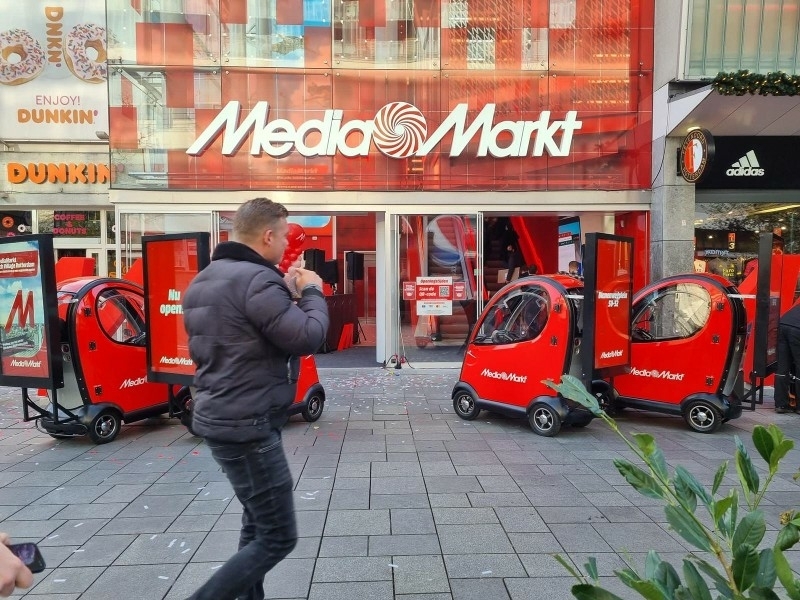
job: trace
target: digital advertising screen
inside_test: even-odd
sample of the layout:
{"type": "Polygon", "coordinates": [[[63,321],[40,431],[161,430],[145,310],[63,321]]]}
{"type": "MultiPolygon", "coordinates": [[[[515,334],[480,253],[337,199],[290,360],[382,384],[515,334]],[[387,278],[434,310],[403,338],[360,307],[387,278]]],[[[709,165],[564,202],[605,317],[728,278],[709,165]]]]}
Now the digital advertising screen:
{"type": "Polygon", "coordinates": [[[147,347],[147,366],[148,380],[153,382],[183,385],[190,385],[193,381],[195,366],[189,355],[188,337],[184,325],[182,305],[183,294],[197,273],[210,263],[210,234],[203,232],[197,233],[151,236],[142,237],[147,347]]]}
{"type": "Polygon", "coordinates": [[[633,291],[633,242],[632,238],[597,233],[587,234],[584,279],[584,332],[583,347],[585,375],[590,378],[612,375],[625,372],[630,363],[631,333],[631,306],[633,291]]]}
{"type": "Polygon", "coordinates": [[[51,389],[63,387],[63,373],[59,337],[59,327],[56,300],[55,271],[52,237],[48,234],[0,239],[0,345],[0,385],[12,387],[38,387],[51,389]]]}
{"type": "Polygon", "coordinates": [[[582,275],[581,236],[580,217],[571,217],[563,219],[559,222],[558,233],[558,272],[570,272],[570,262],[574,261],[578,263],[578,269],[577,274],[582,275]]]}

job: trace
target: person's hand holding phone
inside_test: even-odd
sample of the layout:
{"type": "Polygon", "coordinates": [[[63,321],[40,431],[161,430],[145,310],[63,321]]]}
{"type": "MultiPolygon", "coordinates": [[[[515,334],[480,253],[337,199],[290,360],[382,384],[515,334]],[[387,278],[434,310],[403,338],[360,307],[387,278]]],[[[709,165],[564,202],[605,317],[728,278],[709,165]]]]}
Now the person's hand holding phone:
{"type": "Polygon", "coordinates": [[[9,536],[5,533],[0,532],[0,596],[7,597],[11,595],[16,588],[29,588],[33,582],[33,576],[31,570],[23,563],[21,559],[14,554],[8,546],[9,542],[9,536]]]}

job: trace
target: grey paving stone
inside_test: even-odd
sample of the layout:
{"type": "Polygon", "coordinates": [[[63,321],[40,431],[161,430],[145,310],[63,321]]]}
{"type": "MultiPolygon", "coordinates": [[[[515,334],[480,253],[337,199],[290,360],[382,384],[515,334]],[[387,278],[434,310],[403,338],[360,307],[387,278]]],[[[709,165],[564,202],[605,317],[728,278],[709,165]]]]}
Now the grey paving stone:
{"type": "MultiPolygon", "coordinates": [[[[194,556],[194,562],[225,562],[238,551],[239,531],[213,531],[208,533],[199,545],[194,556]]],[[[161,537],[169,537],[168,533],[167,535],[161,537]]]]}
{"type": "Polygon", "coordinates": [[[406,477],[413,477],[418,478],[422,476],[422,470],[418,462],[377,462],[372,464],[371,473],[373,478],[406,477]]]}
{"type": "MultiPolygon", "coordinates": [[[[651,523],[633,523],[629,524],[619,523],[596,523],[592,526],[599,536],[617,552],[645,552],[652,548],[658,548],[659,552],[679,552],[685,549],[683,545],[657,524],[651,523]]],[[[587,551],[602,552],[600,548],[587,548],[569,547],[562,542],[568,552],[587,551]]],[[[561,539],[560,535],[569,534],[566,532],[558,532],[554,528],[553,532],[561,539]]]]}
{"type": "Polygon", "coordinates": [[[368,509],[370,504],[370,493],[368,488],[364,489],[357,489],[335,490],[331,493],[329,506],[327,507],[331,510],[364,509],[368,509]]]}
{"type": "Polygon", "coordinates": [[[154,517],[176,517],[183,512],[193,499],[193,496],[181,495],[173,496],[141,496],[127,506],[119,515],[120,518],[143,517],[151,518],[154,517]]]}
{"type": "Polygon", "coordinates": [[[435,533],[436,531],[431,511],[430,509],[407,509],[399,508],[397,509],[391,509],[391,533],[396,535],[399,534],[418,534],[435,533]]]}
{"type": "Polygon", "coordinates": [[[522,493],[482,493],[468,492],[468,497],[472,506],[476,507],[487,506],[495,507],[512,506],[529,506],[531,503],[526,495],[522,493]]]}
{"type": "Polygon", "coordinates": [[[571,577],[548,577],[544,578],[509,578],[504,580],[511,600],[575,600],[570,591],[572,585],[576,583],[575,579],[571,577]]]}
{"type": "Polygon", "coordinates": [[[316,558],[318,554],[320,543],[320,538],[306,537],[300,537],[294,549],[287,558],[295,559],[308,558],[316,558]]]}
{"type": "Polygon", "coordinates": [[[336,477],[333,488],[334,492],[340,490],[370,490],[370,479],[367,477],[336,477]]]}
{"type": "Polygon", "coordinates": [[[42,521],[28,521],[6,520],[0,524],[0,529],[8,534],[14,540],[23,540],[27,539],[38,540],[52,534],[62,525],[66,522],[62,519],[51,519],[42,521]]]}
{"type": "Polygon", "coordinates": [[[167,529],[167,532],[172,532],[177,533],[198,531],[201,532],[206,532],[212,529],[223,529],[226,527],[219,527],[221,520],[230,518],[232,525],[226,529],[232,529],[239,530],[241,523],[240,517],[236,515],[224,516],[218,518],[214,516],[202,515],[181,515],[174,520],[167,529]]]}
{"type": "MultiPolygon", "coordinates": [[[[40,504],[70,504],[87,503],[92,502],[109,490],[111,486],[106,485],[90,486],[80,486],[69,485],[56,488],[35,500],[40,504]]],[[[14,488],[15,490],[26,489],[37,489],[43,492],[46,488],[14,488]]],[[[0,490],[0,503],[2,503],[2,495],[5,490],[0,490]]]]}
{"type": "Polygon", "coordinates": [[[394,556],[392,564],[396,566],[391,568],[394,576],[394,588],[396,594],[421,594],[449,592],[450,588],[441,555],[435,554],[426,556],[394,556]]]}
{"type": "Polygon", "coordinates": [[[94,503],[89,504],[75,504],[64,507],[56,516],[63,519],[76,519],[99,518],[109,519],[114,517],[124,509],[128,505],[125,503],[104,503],[100,504],[94,503]]]}
{"type": "Polygon", "coordinates": [[[329,510],[324,532],[324,536],[363,535],[388,535],[390,531],[390,514],[388,509],[372,509],[370,510],[329,510]]]}
{"type": "Polygon", "coordinates": [[[482,508],[433,508],[433,518],[437,525],[452,525],[465,524],[488,523],[498,523],[499,521],[493,509],[486,507],[482,508]]]}
{"type": "MultiPolygon", "coordinates": [[[[314,511],[305,511],[296,513],[298,537],[319,537],[323,535],[323,530],[327,515],[326,513],[314,511]]],[[[236,527],[237,532],[240,527],[236,527]]]]}
{"type": "Polygon", "coordinates": [[[172,564],[154,565],[116,566],[108,567],[81,596],[81,600],[108,600],[110,590],[135,590],[137,600],[159,600],[163,598],[169,589],[175,582],[184,565],[172,564]]]}
{"type": "Polygon", "coordinates": [[[79,548],[72,550],[70,556],[61,564],[65,567],[108,566],[137,538],[133,535],[96,535],[90,539],[79,548]]]}
{"type": "Polygon", "coordinates": [[[538,507],[537,511],[543,520],[548,524],[569,523],[585,523],[608,522],[605,516],[599,509],[587,507],[574,507],[567,509],[560,507],[538,507]]]}
{"type": "MultiPolygon", "coordinates": [[[[519,554],[518,556],[526,570],[529,577],[556,577],[563,576],[567,572],[565,568],[555,560],[553,554],[538,553],[536,554],[519,554]]],[[[572,562],[569,555],[564,552],[559,553],[567,562],[572,562]]],[[[576,569],[580,570],[580,566],[573,564],[576,569]]],[[[623,568],[627,565],[622,564],[623,568]]],[[[603,557],[608,555],[599,555],[603,557]]],[[[573,557],[578,555],[572,555],[573,557]]]]}
{"type": "Polygon", "coordinates": [[[87,567],[65,568],[61,567],[53,570],[47,576],[43,578],[32,588],[31,592],[40,595],[48,596],[62,594],[81,593],[88,589],[102,572],[104,571],[105,567],[87,567]]]}
{"type": "Polygon", "coordinates": [[[440,553],[440,547],[438,537],[434,534],[426,534],[422,535],[407,535],[369,536],[369,556],[410,555],[436,554],[440,553]]]}
{"type": "Polygon", "coordinates": [[[327,536],[322,538],[319,551],[319,557],[363,556],[367,556],[368,552],[368,536],[327,536]]]}
{"type": "Polygon", "coordinates": [[[375,495],[400,494],[424,494],[426,491],[425,482],[422,477],[375,477],[373,476],[371,480],[371,493],[375,495]]]}
{"type": "Polygon", "coordinates": [[[226,511],[230,501],[212,500],[195,500],[188,504],[181,514],[185,516],[207,515],[216,516],[220,515],[226,511]]]}
{"type": "Polygon", "coordinates": [[[24,473],[17,473],[22,476],[16,479],[11,483],[4,484],[10,487],[35,486],[43,486],[51,488],[63,485],[75,476],[75,472],[63,471],[56,471],[49,469],[26,474],[24,473]]]}
{"type": "Polygon", "coordinates": [[[391,581],[382,581],[380,582],[358,582],[336,583],[312,583],[308,600],[351,600],[358,599],[383,600],[393,600],[393,586],[391,581]]]}
{"type": "Polygon", "coordinates": [[[264,587],[266,598],[306,598],[308,595],[315,563],[314,559],[288,558],[279,563],[265,576],[264,587]]]}
{"type": "Polygon", "coordinates": [[[559,553],[564,551],[556,537],[551,533],[509,533],[508,536],[517,554],[532,553],[559,553]]]}
{"type": "Polygon", "coordinates": [[[525,533],[549,532],[549,529],[536,508],[530,507],[498,507],[494,509],[506,532],[525,533]]]}
{"type": "Polygon", "coordinates": [[[392,576],[389,557],[341,557],[321,558],[317,559],[313,577],[314,583],[356,582],[391,580],[392,576]]]}
{"type": "Polygon", "coordinates": [[[99,531],[108,521],[104,519],[84,519],[80,520],[71,520],[64,523],[57,529],[51,533],[44,539],[39,542],[40,546],[53,546],[80,545],[84,543],[99,531]]]}
{"type": "Polygon", "coordinates": [[[371,495],[370,500],[370,507],[373,509],[389,509],[412,508],[429,508],[429,502],[427,494],[408,493],[410,494],[405,494],[371,495]]]}
{"type": "Polygon", "coordinates": [[[433,594],[405,594],[395,595],[395,600],[452,600],[452,595],[449,593],[435,593],[433,594]]]}
{"type": "Polygon", "coordinates": [[[520,486],[532,505],[537,507],[542,506],[571,507],[592,506],[591,502],[586,499],[583,494],[558,486],[539,486],[535,487],[525,486],[520,486]]]}
{"type": "Polygon", "coordinates": [[[146,518],[142,517],[128,518],[116,517],[108,522],[99,532],[101,535],[118,534],[127,534],[162,533],[170,526],[173,520],[171,517],[152,517],[146,518]]]}
{"type": "Polygon", "coordinates": [[[177,533],[173,534],[163,534],[139,535],[113,563],[115,565],[159,564],[176,563],[188,563],[206,537],[206,533],[177,533]]]}
{"type": "Polygon", "coordinates": [[[453,579],[469,579],[487,577],[501,578],[510,577],[523,577],[528,575],[516,554],[473,554],[469,556],[459,555],[443,555],[449,577],[453,579]]]}
{"type": "Polygon", "coordinates": [[[460,465],[455,468],[458,475],[463,476],[467,475],[484,476],[508,476],[509,473],[504,465],[488,464],[490,465],[460,465]]]}
{"type": "Polygon", "coordinates": [[[459,493],[455,494],[429,494],[429,499],[431,507],[470,507],[471,505],[467,496],[466,493],[459,493]]]}
{"type": "MultiPolygon", "coordinates": [[[[9,505],[16,506],[29,504],[42,498],[49,494],[50,488],[35,486],[23,486],[11,488],[0,488],[0,505],[9,505]]],[[[65,501],[60,502],[54,501],[48,501],[49,504],[65,504],[70,503],[65,501]]]]}
{"type": "Polygon", "coordinates": [[[452,592],[453,600],[510,600],[504,584],[503,580],[484,578],[486,579],[455,579],[450,582],[452,592]]]}
{"type": "Polygon", "coordinates": [[[437,528],[443,554],[505,553],[512,553],[513,549],[507,535],[500,525],[488,524],[478,524],[474,525],[438,525],[437,528]]]}
{"type": "Polygon", "coordinates": [[[371,462],[366,462],[364,463],[340,463],[337,468],[336,475],[337,478],[341,477],[345,477],[349,478],[354,477],[358,477],[369,478],[371,473],[371,462]]]}
{"type": "Polygon", "coordinates": [[[482,492],[483,490],[475,476],[470,475],[468,476],[435,476],[425,477],[425,483],[429,493],[452,493],[475,492],[482,492]]]}
{"type": "Polygon", "coordinates": [[[192,562],[185,566],[165,597],[164,600],[185,600],[206,582],[215,572],[220,567],[222,563],[218,562],[192,562]]]}
{"type": "MultiPolygon", "coordinates": [[[[585,566],[589,559],[595,557],[598,571],[600,577],[616,577],[615,571],[621,570],[631,566],[620,556],[614,553],[570,553],[561,555],[568,560],[583,574],[588,574],[585,566]]],[[[663,560],[670,562],[680,570],[685,555],[679,554],[663,553],[659,553],[663,560]]],[[[555,575],[563,575],[564,570],[561,566],[561,572],[555,575]]],[[[523,559],[523,563],[527,567],[527,563],[523,559]]],[[[638,555],[628,555],[631,558],[638,555]]],[[[645,561],[641,560],[643,567],[645,561]]],[[[642,568],[639,572],[644,572],[642,568]]]]}

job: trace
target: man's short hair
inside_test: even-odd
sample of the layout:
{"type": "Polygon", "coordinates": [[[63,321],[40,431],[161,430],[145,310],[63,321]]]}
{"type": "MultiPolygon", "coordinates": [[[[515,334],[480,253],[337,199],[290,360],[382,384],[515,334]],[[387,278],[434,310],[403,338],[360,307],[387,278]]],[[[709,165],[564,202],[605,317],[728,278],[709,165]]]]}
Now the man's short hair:
{"type": "Polygon", "coordinates": [[[236,212],[233,221],[234,238],[241,240],[251,240],[259,236],[268,229],[274,229],[280,219],[288,217],[288,211],[283,205],[263,197],[259,197],[250,200],[241,205],[236,212]]]}

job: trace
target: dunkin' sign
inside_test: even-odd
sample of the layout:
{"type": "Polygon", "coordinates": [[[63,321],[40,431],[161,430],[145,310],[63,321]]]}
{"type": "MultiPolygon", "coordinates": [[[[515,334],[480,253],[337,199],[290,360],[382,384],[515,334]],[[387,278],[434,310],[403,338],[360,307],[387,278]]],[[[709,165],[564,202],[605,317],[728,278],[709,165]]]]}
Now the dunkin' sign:
{"type": "Polygon", "coordinates": [[[466,103],[459,104],[449,113],[438,127],[430,133],[426,117],[416,106],[406,102],[392,102],[379,109],[372,120],[344,120],[344,111],[340,109],[326,109],[322,119],[311,119],[297,126],[287,119],[269,119],[270,104],[266,101],[258,101],[243,120],[239,119],[241,107],[239,101],[230,101],[185,152],[193,156],[201,155],[219,136],[222,140],[222,155],[233,156],[250,136],[250,154],[256,156],[264,154],[278,159],[294,151],[305,157],[344,155],[349,157],[368,156],[372,145],[387,157],[398,159],[426,156],[452,131],[452,139],[449,156],[460,156],[474,138],[478,140],[476,156],[496,158],[538,156],[569,156],[574,132],[582,128],[582,122],[577,119],[577,111],[568,111],[563,120],[551,120],[551,111],[542,111],[536,121],[494,121],[496,104],[486,104],[472,121],[468,123],[468,107],[466,103]]]}

